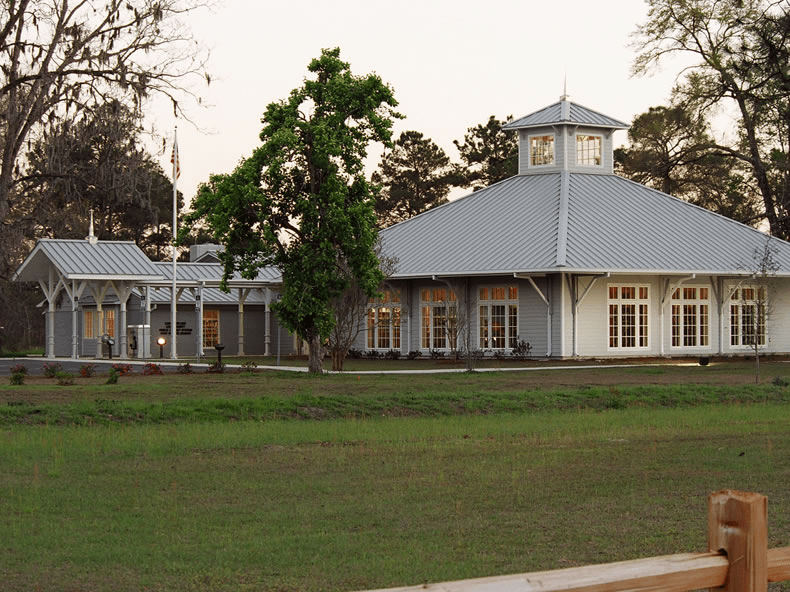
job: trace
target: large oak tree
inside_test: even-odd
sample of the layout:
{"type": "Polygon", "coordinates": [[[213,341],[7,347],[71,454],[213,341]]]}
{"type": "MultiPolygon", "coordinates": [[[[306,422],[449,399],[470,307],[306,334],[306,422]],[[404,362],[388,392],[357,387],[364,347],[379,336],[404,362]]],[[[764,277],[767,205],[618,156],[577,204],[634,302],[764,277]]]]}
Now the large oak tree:
{"type": "Polygon", "coordinates": [[[790,170],[788,166],[788,150],[790,146],[790,72],[787,67],[790,56],[790,13],[786,0],[649,0],[648,20],[638,28],[635,45],[638,51],[633,70],[638,74],[649,72],[667,55],[679,54],[691,60],[674,92],[675,102],[689,106],[691,110],[709,116],[724,108],[732,109],[737,121],[739,137],[732,141],[721,141],[715,146],[718,151],[738,159],[747,166],[761,197],[763,212],[773,236],[790,239],[790,170]]]}
{"type": "Polygon", "coordinates": [[[185,225],[203,219],[225,250],[220,255],[227,277],[238,269],[247,278],[255,277],[261,267],[272,265],[280,269],[283,281],[281,299],[273,307],[281,324],[310,343],[309,371],[321,373],[323,348],[336,321],[332,304],[352,283],[368,297],[375,297],[383,277],[375,251],[377,236],[374,209],[375,190],[365,177],[363,163],[369,144],[377,141],[391,146],[391,132],[396,102],[392,89],[375,74],[356,76],[340,58],[340,49],[325,50],[307,66],[311,75],[283,101],[268,104],[263,117],[262,144],[229,175],[213,175],[201,186],[185,225]]]}

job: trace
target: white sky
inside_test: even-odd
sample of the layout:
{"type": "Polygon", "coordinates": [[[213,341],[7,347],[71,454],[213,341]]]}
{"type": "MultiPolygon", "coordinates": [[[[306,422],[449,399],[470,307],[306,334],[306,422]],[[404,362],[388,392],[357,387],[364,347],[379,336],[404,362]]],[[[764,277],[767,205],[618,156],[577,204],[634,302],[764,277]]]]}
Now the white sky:
{"type": "MultiPolygon", "coordinates": [[[[666,103],[678,69],[670,63],[652,77],[630,78],[630,69],[636,53],[629,46],[634,29],[646,19],[647,8],[643,0],[475,0],[226,0],[212,12],[192,17],[188,22],[197,38],[212,51],[208,68],[213,80],[208,89],[199,89],[209,107],[191,110],[198,129],[183,121],[177,125],[182,174],[177,184],[188,203],[209,173],[228,173],[259,144],[260,118],[268,103],[284,98],[306,78],[308,62],[325,48],[340,46],[342,59],[350,63],[352,72],[360,76],[374,71],[393,88],[404,118],[396,123],[394,139],[404,130],[418,130],[441,146],[453,160],[458,160],[453,140],[461,140],[467,128],[485,122],[490,115],[520,117],[558,101],[566,75],[570,100],[628,123],[650,107],[666,103]]],[[[160,133],[177,123],[165,107],[155,121],[160,133]]],[[[372,148],[368,168],[375,170],[381,150],[372,148]]],[[[170,172],[170,146],[160,159],[164,169],[170,172]]],[[[615,146],[626,144],[626,131],[615,135],[615,146]]]]}

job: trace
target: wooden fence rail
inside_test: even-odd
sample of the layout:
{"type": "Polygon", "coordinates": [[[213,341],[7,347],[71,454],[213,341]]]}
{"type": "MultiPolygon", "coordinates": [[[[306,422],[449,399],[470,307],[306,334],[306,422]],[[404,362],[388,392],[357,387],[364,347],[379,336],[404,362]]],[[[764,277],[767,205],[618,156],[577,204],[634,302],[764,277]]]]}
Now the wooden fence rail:
{"type": "Polygon", "coordinates": [[[634,592],[681,592],[708,588],[723,592],[766,592],[768,582],[790,581],[790,547],[767,549],[767,515],[766,498],[760,494],[727,490],[711,494],[708,501],[708,553],[689,553],[556,570],[387,589],[386,592],[634,592]]]}

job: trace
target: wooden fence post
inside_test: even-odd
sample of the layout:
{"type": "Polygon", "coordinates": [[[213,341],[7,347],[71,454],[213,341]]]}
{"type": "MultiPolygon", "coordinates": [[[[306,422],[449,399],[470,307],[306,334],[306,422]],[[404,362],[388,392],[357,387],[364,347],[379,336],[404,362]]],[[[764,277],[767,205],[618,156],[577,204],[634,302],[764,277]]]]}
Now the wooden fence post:
{"type": "Polygon", "coordinates": [[[767,513],[766,498],[760,494],[727,490],[711,494],[709,498],[708,531],[709,551],[726,551],[729,564],[728,576],[724,587],[711,589],[718,592],[767,592],[768,571],[767,566],[767,513]]]}

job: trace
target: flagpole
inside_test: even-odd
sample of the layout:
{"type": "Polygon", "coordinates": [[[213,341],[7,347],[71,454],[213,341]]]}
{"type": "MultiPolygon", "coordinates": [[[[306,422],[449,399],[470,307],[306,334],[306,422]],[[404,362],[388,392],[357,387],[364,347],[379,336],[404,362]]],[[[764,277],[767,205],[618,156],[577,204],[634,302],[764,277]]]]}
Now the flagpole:
{"type": "Polygon", "coordinates": [[[179,159],[177,141],[177,125],[174,128],[174,140],[171,159],[173,166],[173,204],[172,241],[172,277],[171,300],[171,359],[177,359],[177,257],[176,248],[177,226],[177,179],[180,174],[179,159]]]}

